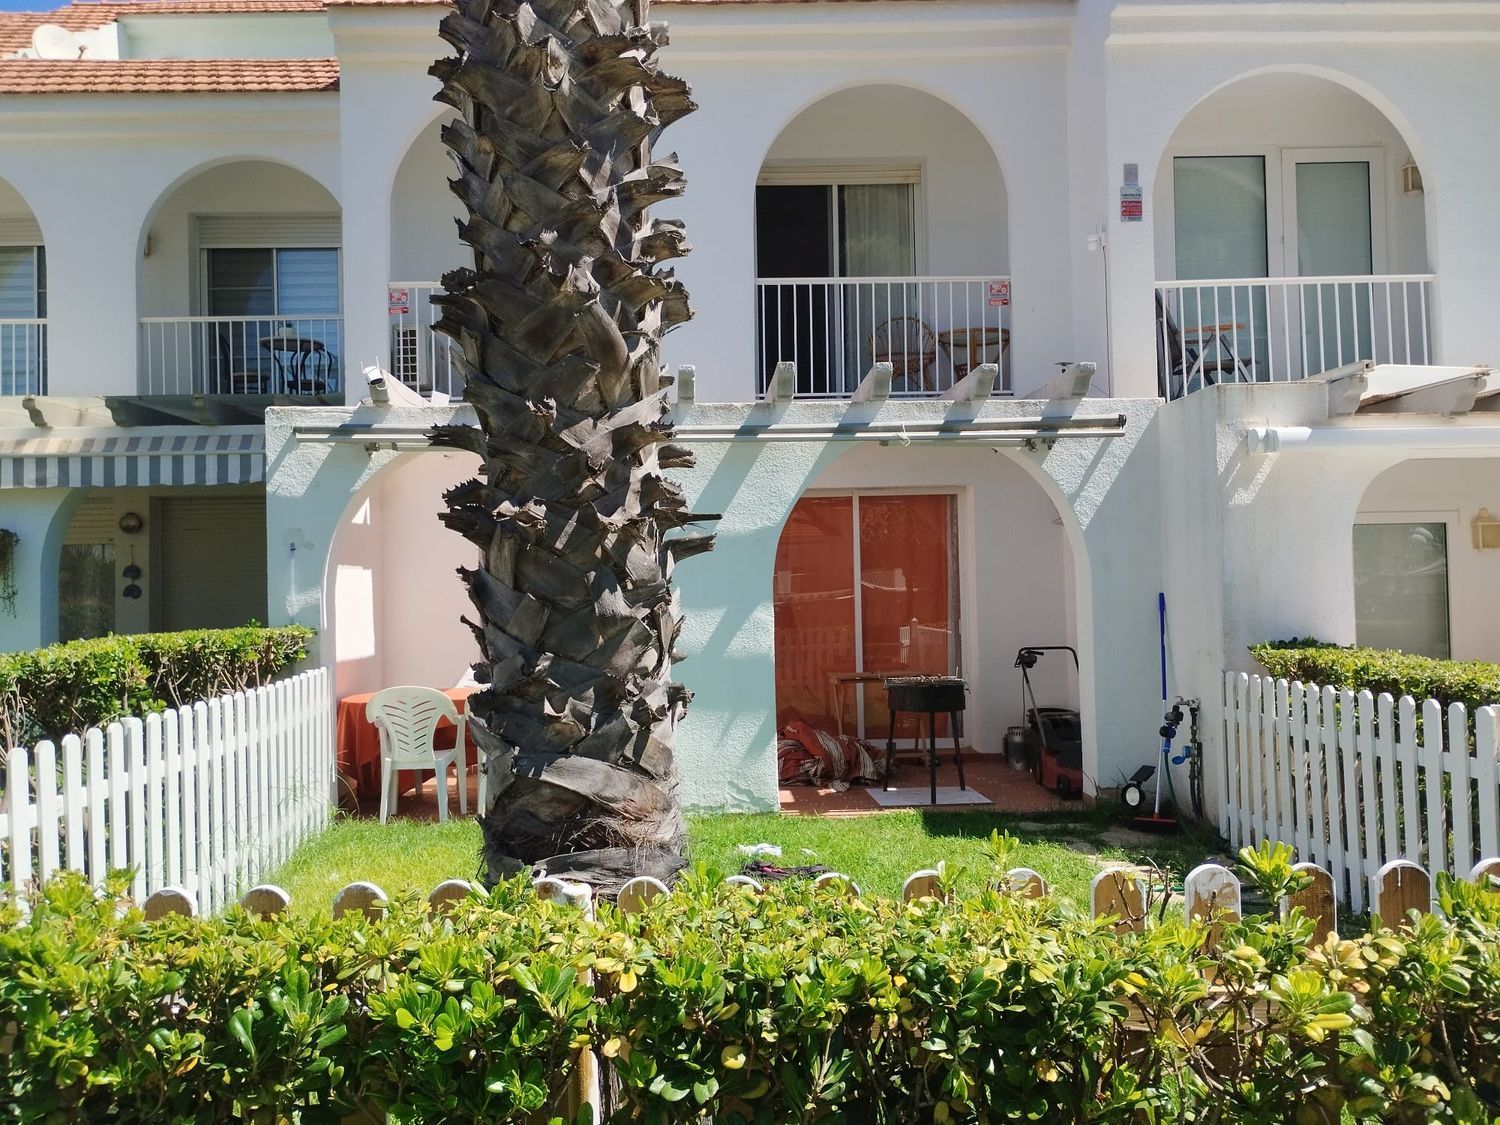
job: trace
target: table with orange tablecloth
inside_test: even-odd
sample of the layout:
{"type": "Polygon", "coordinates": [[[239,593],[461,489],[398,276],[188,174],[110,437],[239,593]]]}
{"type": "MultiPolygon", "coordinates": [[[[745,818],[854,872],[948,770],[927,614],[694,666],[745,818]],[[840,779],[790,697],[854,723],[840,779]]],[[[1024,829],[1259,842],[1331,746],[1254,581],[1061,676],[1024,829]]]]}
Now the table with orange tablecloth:
{"type": "MultiPolygon", "coordinates": [[[[367,705],[375,692],[348,695],[338,701],[336,717],[336,740],[339,771],[354,780],[357,794],[361,799],[378,799],[380,794],[381,758],[379,732],[366,716],[367,705]]],[[[446,719],[441,719],[436,734],[436,748],[440,751],[453,747],[454,724],[446,719]]],[[[472,686],[444,689],[444,694],[454,702],[460,712],[464,711],[467,697],[478,689],[472,686]]],[[[397,788],[403,791],[418,780],[418,771],[401,771],[397,788]]],[[[478,749],[470,734],[466,739],[465,762],[478,762],[478,749]]]]}

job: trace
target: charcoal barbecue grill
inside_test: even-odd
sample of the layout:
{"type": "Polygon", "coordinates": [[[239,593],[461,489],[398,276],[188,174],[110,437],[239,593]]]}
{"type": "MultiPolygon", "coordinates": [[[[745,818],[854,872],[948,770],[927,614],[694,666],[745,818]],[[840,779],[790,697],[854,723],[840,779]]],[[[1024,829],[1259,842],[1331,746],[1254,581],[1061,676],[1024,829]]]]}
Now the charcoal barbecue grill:
{"type": "Polygon", "coordinates": [[[884,682],[887,693],[890,712],[889,732],[884,766],[883,789],[890,790],[894,761],[898,712],[909,712],[918,714],[916,745],[921,752],[921,714],[925,712],[928,719],[928,736],[926,752],[930,786],[930,803],[936,806],[938,754],[936,736],[936,715],[945,712],[949,717],[960,789],[966,789],[959,730],[959,715],[966,710],[967,684],[962,678],[949,676],[904,676],[886,678],[884,682]]]}

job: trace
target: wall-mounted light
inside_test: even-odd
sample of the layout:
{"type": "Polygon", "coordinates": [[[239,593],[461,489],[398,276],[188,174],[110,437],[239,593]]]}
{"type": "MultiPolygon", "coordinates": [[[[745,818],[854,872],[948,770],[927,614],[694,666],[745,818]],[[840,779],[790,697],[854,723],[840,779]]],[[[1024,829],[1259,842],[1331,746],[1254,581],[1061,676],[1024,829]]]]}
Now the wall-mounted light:
{"type": "Polygon", "coordinates": [[[1414,161],[1408,160],[1401,168],[1402,191],[1406,194],[1418,194],[1424,191],[1423,181],[1420,169],[1414,161]]]}
{"type": "Polygon", "coordinates": [[[1492,515],[1487,508],[1481,508],[1472,522],[1473,547],[1479,550],[1500,550],[1500,519],[1492,515]]]}
{"type": "Polygon", "coordinates": [[[136,512],[125,512],[118,519],[118,527],[121,532],[132,535],[140,532],[144,525],[144,519],[136,512]]]}

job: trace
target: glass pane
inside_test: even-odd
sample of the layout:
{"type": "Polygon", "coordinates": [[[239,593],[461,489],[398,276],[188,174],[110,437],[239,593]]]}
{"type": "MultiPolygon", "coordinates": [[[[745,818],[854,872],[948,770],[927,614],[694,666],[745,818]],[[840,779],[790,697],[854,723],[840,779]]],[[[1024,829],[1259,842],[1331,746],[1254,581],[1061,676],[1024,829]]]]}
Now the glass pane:
{"type": "Polygon", "coordinates": [[[908,277],[915,273],[915,235],[912,186],[907,183],[839,186],[839,252],[840,276],[908,277]]]}
{"type": "Polygon", "coordinates": [[[1296,164],[1297,251],[1299,276],[1369,275],[1373,270],[1371,218],[1370,168],[1367,161],[1345,162],[1300,162],[1296,164]]]}
{"type": "Polygon", "coordinates": [[[293,249],[276,251],[277,313],[282,315],[324,317],[337,316],[339,311],[339,255],[337,249],[293,249]]]}
{"type": "MultiPolygon", "coordinates": [[[[893,392],[929,390],[930,364],[926,344],[936,338],[921,326],[930,323],[934,310],[921,308],[917,286],[885,283],[843,287],[839,311],[843,320],[842,390],[851,392],[876,359],[893,362],[893,392]]],[[[837,188],[840,276],[909,278],[915,274],[915,228],[912,185],[908,184],[844,185],[837,188]]]]}
{"type": "Polygon", "coordinates": [[[5,324],[6,320],[30,321],[44,315],[44,301],[41,291],[40,247],[0,246],[0,395],[33,394],[44,391],[43,327],[33,324],[5,324]]]}
{"type": "MultiPolygon", "coordinates": [[[[861,621],[864,671],[888,675],[950,675],[958,671],[957,585],[954,579],[954,498],[944,495],[904,495],[900,496],[860,496],[859,508],[861,621]]],[[[865,737],[878,741],[887,738],[890,714],[883,685],[865,685],[865,737]]],[[[908,737],[916,726],[908,716],[900,732],[908,737]]]]}
{"type": "Polygon", "coordinates": [[[829,678],[856,672],[852,500],[848,496],[803,498],[796,504],[783,529],[778,545],[773,584],[777,729],[799,719],[818,729],[856,733],[855,693],[852,686],[829,678]]]}
{"type": "MultiPolygon", "coordinates": [[[[1298,274],[1305,277],[1364,276],[1373,272],[1370,172],[1368,161],[1343,162],[1300,162],[1295,165],[1298,274]]],[[[1371,321],[1370,288],[1349,283],[1320,285],[1303,291],[1302,310],[1309,376],[1363,359],[1376,359],[1376,336],[1386,333],[1371,321]]]]}
{"type": "Polygon", "coordinates": [[[1356,641],[1360,646],[1399,650],[1443,659],[1450,657],[1446,524],[1439,522],[1355,524],[1354,530],[1354,581],[1356,609],[1356,641]]]}
{"type": "Polygon", "coordinates": [[[256,316],[275,312],[274,252],[268,249],[218,249],[208,251],[208,315],[221,317],[256,316]]]}
{"type": "MultiPolygon", "coordinates": [[[[1177,280],[1259,278],[1268,276],[1267,197],[1264,157],[1255,156],[1174,157],[1174,219],[1177,280]]],[[[1182,349],[1188,371],[1201,370],[1218,382],[1253,377],[1255,367],[1265,368],[1269,335],[1264,289],[1224,286],[1185,291],[1181,309],[1170,310],[1182,335],[1182,349]]]]}
{"type": "Polygon", "coordinates": [[[114,554],[113,544],[63,545],[61,553],[59,583],[59,636],[62,641],[105,636],[115,630],[114,554]]]}
{"type": "Polygon", "coordinates": [[[36,247],[0,246],[0,319],[13,318],[33,318],[37,316],[37,289],[36,247]]]}

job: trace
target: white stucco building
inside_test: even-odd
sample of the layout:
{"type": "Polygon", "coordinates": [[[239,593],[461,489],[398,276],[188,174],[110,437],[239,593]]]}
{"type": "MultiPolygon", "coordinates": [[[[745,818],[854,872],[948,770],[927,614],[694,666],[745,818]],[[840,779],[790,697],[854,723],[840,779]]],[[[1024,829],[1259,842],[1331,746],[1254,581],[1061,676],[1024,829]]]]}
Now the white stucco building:
{"type": "MultiPolygon", "coordinates": [[[[1295,3],[1104,0],[887,0],[865,4],[657,0],[673,36],[664,64],[691,81],[700,109],[665,135],[687,173],[689,193],[658,211],[684,219],[695,251],[680,264],[697,316],[667,339],[666,359],[682,376],[676,419],[699,464],[681,476],[698,510],[724,512],[718,549],[677,572],[688,620],[679,675],[696,694],[678,744],[690,804],[774,808],[776,728],[793,715],[884,735],[877,690],[838,677],[898,670],[963,674],[972,688],[965,741],[992,753],[1021,714],[1018,647],[1066,644],[1079,652],[1038,666],[1037,695],[1081,711],[1087,785],[1108,788],[1152,757],[1160,710],[1158,593],[1167,594],[1169,692],[1205,700],[1209,786],[1221,670],[1249,666],[1247,644],[1295,634],[1500,661],[1500,553],[1473,545],[1480,510],[1500,511],[1500,425],[1485,377],[1499,353],[1500,130],[1488,108],[1500,21],[1496,0],[1305,0],[1295,3]]],[[[30,647],[68,636],[259,620],[313,624],[342,694],[400,683],[455,684],[474,654],[454,567],[470,562],[464,542],[436,522],[440,491],[473,473],[464,455],[423,449],[422,431],[465,410],[426,302],[443,271],[462,262],[429,63],[442,53],[436,4],[395,0],[146,0],[74,4],[44,16],[0,15],[0,527],[17,533],[15,606],[0,606],[0,649],[30,647]],[[423,407],[371,403],[362,370],[378,363],[429,400],[423,407]]]]}

